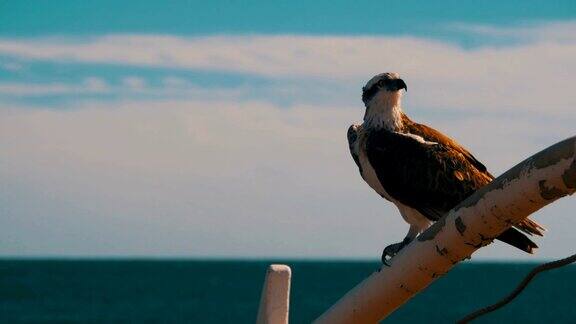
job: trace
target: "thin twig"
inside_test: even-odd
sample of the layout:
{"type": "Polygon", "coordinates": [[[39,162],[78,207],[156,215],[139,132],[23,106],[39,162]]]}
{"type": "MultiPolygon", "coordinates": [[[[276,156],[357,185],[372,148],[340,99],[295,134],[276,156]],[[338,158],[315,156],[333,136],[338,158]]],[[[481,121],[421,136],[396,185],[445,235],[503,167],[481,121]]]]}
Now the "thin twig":
{"type": "Polygon", "coordinates": [[[494,304],[480,309],[466,316],[457,322],[459,324],[463,324],[468,323],[476,318],[486,314],[494,311],[502,307],[507,304],[519,295],[526,287],[529,283],[538,273],[549,270],[561,267],[567,265],[576,261],[576,254],[575,254],[566,258],[542,264],[533,269],[514,290],[513,292],[503,299],[498,302],[494,304]]]}

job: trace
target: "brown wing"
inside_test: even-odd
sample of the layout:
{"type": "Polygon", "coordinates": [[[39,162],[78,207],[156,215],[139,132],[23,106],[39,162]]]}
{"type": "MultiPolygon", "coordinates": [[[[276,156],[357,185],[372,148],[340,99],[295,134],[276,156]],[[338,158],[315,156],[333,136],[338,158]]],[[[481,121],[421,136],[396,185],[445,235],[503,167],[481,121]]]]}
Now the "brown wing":
{"type": "Polygon", "coordinates": [[[371,132],[367,139],[366,147],[368,158],[386,192],[400,202],[417,210],[428,218],[435,221],[479,188],[490,182],[490,178],[474,166],[467,157],[462,154],[451,145],[441,142],[434,144],[421,141],[414,137],[409,135],[382,130],[371,132]]]}
{"type": "Polygon", "coordinates": [[[362,173],[362,170],[361,165],[359,159],[359,152],[358,141],[357,143],[361,130],[362,132],[362,126],[360,125],[354,124],[349,127],[347,132],[347,136],[349,147],[350,152],[352,157],[359,169],[360,173],[362,173]]]}
{"type": "MultiPolygon", "coordinates": [[[[454,140],[434,129],[422,124],[419,124],[411,120],[404,114],[403,115],[404,132],[421,136],[427,141],[438,143],[460,154],[479,172],[478,177],[484,178],[485,183],[479,182],[481,183],[480,187],[485,185],[493,180],[494,178],[487,170],[487,168],[466,149],[454,140]]],[[[514,226],[528,234],[543,236],[544,227],[537,223],[527,218],[514,226]]],[[[476,191],[479,187],[475,189],[476,191]]]]}
{"type": "Polygon", "coordinates": [[[439,143],[461,154],[479,171],[486,175],[491,181],[494,177],[487,171],[487,168],[468,151],[454,140],[436,130],[425,125],[416,123],[411,120],[403,113],[403,123],[405,132],[421,136],[428,141],[439,143]]]}

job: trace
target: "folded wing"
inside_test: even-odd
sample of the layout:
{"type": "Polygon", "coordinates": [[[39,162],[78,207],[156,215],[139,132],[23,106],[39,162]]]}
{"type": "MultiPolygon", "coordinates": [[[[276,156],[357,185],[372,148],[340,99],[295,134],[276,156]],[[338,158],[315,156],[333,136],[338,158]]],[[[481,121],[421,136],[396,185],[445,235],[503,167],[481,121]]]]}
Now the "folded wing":
{"type": "Polygon", "coordinates": [[[417,210],[428,218],[435,221],[479,188],[490,182],[490,178],[476,168],[467,157],[450,146],[442,143],[428,141],[416,135],[399,133],[384,130],[371,132],[367,139],[366,148],[369,161],[376,172],[379,180],[384,188],[392,197],[400,202],[417,210]]]}

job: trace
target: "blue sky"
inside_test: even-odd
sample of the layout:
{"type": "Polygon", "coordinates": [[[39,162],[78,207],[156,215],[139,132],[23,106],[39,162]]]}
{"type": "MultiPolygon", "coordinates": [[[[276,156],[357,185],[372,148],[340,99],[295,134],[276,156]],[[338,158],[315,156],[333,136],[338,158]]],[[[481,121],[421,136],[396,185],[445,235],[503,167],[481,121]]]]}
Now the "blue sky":
{"type": "Polygon", "coordinates": [[[352,4],[348,1],[316,1],[312,3],[305,1],[215,1],[211,2],[193,1],[137,1],[120,2],[111,0],[61,1],[54,4],[41,1],[4,1],[1,6],[5,17],[0,24],[0,34],[10,36],[43,36],[50,34],[96,35],[114,33],[163,33],[180,35],[233,34],[262,33],[271,34],[284,33],[334,35],[386,35],[401,36],[405,35],[432,36],[446,30],[447,24],[458,23],[506,26],[554,20],[569,20],[574,18],[575,4],[570,0],[550,1],[498,1],[464,2],[455,0],[443,1],[356,1],[352,4]]]}
{"type": "MultiPolygon", "coordinates": [[[[572,1],[485,1],[481,2],[433,1],[282,2],[108,1],[2,1],[0,9],[0,253],[6,256],[80,256],[377,258],[383,246],[401,239],[408,229],[393,206],[376,196],[360,178],[349,156],[344,133],[348,125],[361,119],[363,112],[359,89],[372,75],[385,71],[398,71],[410,87],[403,104],[410,117],[443,130],[473,151],[497,175],[527,156],[574,133],[576,118],[573,86],[576,82],[576,3],[572,1]]],[[[535,217],[549,229],[547,238],[537,240],[542,247],[536,258],[555,258],[570,253],[573,201],[566,199],[539,212],[535,217]]],[[[497,243],[479,252],[478,259],[534,259],[497,243]]]]}

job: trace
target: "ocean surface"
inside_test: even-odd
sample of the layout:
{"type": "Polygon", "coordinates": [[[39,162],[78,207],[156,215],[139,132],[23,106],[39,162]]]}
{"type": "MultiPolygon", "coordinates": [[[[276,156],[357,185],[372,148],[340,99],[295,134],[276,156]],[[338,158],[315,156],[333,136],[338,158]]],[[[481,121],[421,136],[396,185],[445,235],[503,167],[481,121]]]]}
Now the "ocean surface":
{"type": "MultiPolygon", "coordinates": [[[[0,323],[251,323],[255,321],[262,284],[269,261],[156,261],[134,260],[2,260],[0,264],[0,323]]],[[[536,264],[492,263],[469,262],[460,265],[444,277],[438,280],[389,317],[386,322],[395,323],[451,323],[473,310],[496,301],[512,290],[517,284],[536,264]]],[[[290,323],[308,323],[319,315],[357,283],[378,268],[377,262],[336,262],[296,261],[283,263],[291,265],[293,275],[290,314],[290,323]]],[[[479,319],[477,323],[503,323],[512,321],[516,323],[576,323],[576,266],[569,266],[540,274],[517,299],[504,308],[479,319]]]]}

